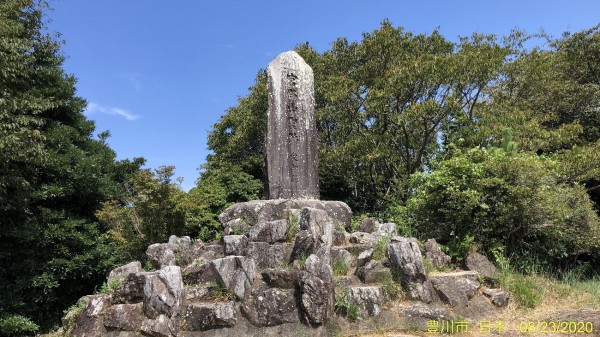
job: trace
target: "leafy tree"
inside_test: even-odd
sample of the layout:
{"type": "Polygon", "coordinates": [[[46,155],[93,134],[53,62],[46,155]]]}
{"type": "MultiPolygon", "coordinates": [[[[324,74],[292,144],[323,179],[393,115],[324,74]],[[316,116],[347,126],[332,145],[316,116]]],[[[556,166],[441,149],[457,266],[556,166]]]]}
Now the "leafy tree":
{"type": "Polygon", "coordinates": [[[400,223],[401,227],[414,228],[423,239],[433,237],[446,244],[458,258],[464,257],[464,243],[477,244],[486,252],[504,246],[507,254],[534,256],[547,263],[572,262],[584,256],[597,258],[600,235],[600,221],[583,187],[578,184],[563,184],[557,178],[555,161],[529,152],[517,152],[513,142],[506,141],[504,148],[475,148],[464,151],[436,165],[431,173],[419,173],[414,176],[412,194],[405,206],[390,207],[390,216],[400,223]]]}
{"type": "MultiPolygon", "coordinates": [[[[480,92],[494,77],[500,68],[507,51],[498,44],[493,36],[475,35],[453,44],[435,31],[430,35],[415,35],[384,21],[379,30],[364,34],[362,41],[350,43],[345,39],[339,39],[332,44],[332,49],[319,54],[306,43],[296,49],[314,69],[320,152],[320,185],[323,198],[347,201],[357,211],[381,211],[392,199],[405,189],[408,177],[426,166],[431,159],[440,153],[439,137],[453,126],[473,117],[473,111],[483,96],[480,92]]],[[[209,159],[207,173],[214,168],[235,166],[257,179],[262,179],[264,126],[266,121],[267,99],[265,75],[262,70],[248,96],[240,100],[238,105],[228,110],[209,135],[209,148],[215,152],[209,159]]]]}
{"type": "Polygon", "coordinates": [[[59,322],[62,311],[83,294],[90,293],[119,258],[113,254],[113,247],[100,235],[106,230],[97,223],[94,214],[102,201],[122,192],[117,182],[138,169],[139,161],[115,162],[115,154],[104,141],[106,134],[97,141],[91,138],[95,125],[82,114],[86,102],[75,95],[75,77],[65,74],[61,66],[64,59],[60,51],[60,43],[43,33],[43,2],[24,0],[0,1],[0,267],[0,321],[4,329],[1,334],[9,335],[30,332],[38,325],[45,329],[59,322]]]}
{"type": "Polygon", "coordinates": [[[153,243],[166,241],[171,234],[182,235],[184,231],[185,211],[182,206],[185,195],[180,186],[172,181],[175,167],[171,166],[157,168],[154,173],[149,169],[140,170],[125,183],[127,192],[121,199],[102,202],[102,208],[95,213],[99,220],[110,228],[107,234],[110,239],[118,244],[124,256],[131,260],[144,260],[144,256],[147,246],[153,243]]]}

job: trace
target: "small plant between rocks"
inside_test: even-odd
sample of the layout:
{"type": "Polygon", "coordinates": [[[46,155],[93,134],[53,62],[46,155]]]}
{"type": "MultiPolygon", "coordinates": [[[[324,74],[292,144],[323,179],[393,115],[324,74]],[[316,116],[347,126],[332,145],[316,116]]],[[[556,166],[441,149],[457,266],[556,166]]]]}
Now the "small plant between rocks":
{"type": "Polygon", "coordinates": [[[336,297],[335,308],[339,310],[345,314],[347,318],[353,321],[357,319],[360,315],[360,309],[359,305],[350,299],[349,290],[345,289],[336,297]]]}

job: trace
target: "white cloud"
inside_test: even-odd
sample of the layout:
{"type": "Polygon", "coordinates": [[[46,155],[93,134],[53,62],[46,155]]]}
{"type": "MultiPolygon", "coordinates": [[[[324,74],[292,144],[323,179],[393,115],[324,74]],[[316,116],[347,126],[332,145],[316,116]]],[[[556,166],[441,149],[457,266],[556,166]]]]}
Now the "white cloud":
{"type": "Polygon", "coordinates": [[[132,114],[132,113],[122,108],[116,107],[105,107],[93,102],[89,102],[84,113],[87,115],[90,115],[96,113],[100,113],[110,115],[117,115],[123,117],[128,120],[131,121],[137,120],[140,116],[132,114]]]}

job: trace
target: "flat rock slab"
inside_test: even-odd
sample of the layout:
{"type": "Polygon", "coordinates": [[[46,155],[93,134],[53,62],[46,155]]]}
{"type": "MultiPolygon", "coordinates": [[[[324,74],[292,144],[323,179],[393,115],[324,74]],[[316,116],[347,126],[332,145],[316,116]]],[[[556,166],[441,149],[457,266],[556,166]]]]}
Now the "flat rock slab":
{"type": "Polygon", "coordinates": [[[481,284],[477,281],[478,273],[474,271],[464,271],[462,272],[438,273],[433,273],[429,274],[429,278],[440,299],[445,303],[450,305],[451,307],[466,306],[468,305],[468,301],[472,298],[481,284]]]}
{"type": "Polygon", "coordinates": [[[431,304],[429,305],[421,303],[409,306],[399,306],[398,310],[400,315],[400,319],[403,320],[405,325],[423,331],[428,331],[427,322],[432,321],[440,322],[453,320],[455,316],[452,312],[448,311],[444,306],[431,304]]]}
{"type": "Polygon", "coordinates": [[[233,302],[218,302],[214,303],[202,302],[188,304],[184,312],[182,329],[186,331],[202,331],[219,328],[227,327],[231,327],[236,324],[237,320],[236,304],[233,302]]]}
{"type": "Polygon", "coordinates": [[[285,290],[277,288],[269,288],[265,283],[259,282],[247,293],[241,308],[244,315],[253,325],[260,327],[280,325],[280,324],[298,322],[299,317],[296,305],[294,290],[292,289],[285,290]]]}
{"type": "Polygon", "coordinates": [[[361,317],[365,318],[380,315],[382,305],[386,302],[385,292],[382,286],[361,286],[357,287],[348,287],[348,300],[358,305],[361,317]]]}
{"type": "Polygon", "coordinates": [[[300,210],[306,207],[324,210],[333,221],[333,227],[336,228],[343,225],[346,229],[350,228],[352,212],[349,206],[340,201],[305,200],[289,199],[278,199],[274,200],[257,200],[234,204],[223,211],[218,217],[223,226],[225,234],[233,234],[233,226],[238,231],[245,232],[249,231],[249,227],[253,226],[259,223],[283,219],[288,220],[290,214],[294,214],[294,210],[300,210]]]}

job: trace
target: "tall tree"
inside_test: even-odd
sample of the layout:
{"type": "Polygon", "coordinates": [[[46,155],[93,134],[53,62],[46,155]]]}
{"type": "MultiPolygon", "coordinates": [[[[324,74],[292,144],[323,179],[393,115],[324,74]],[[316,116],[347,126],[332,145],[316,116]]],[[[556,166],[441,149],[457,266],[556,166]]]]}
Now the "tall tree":
{"type": "MultiPolygon", "coordinates": [[[[0,1],[0,324],[29,319],[44,328],[57,324],[64,309],[80,296],[93,290],[118,257],[112,254],[112,248],[101,235],[106,229],[96,222],[94,214],[103,200],[123,192],[118,183],[140,167],[141,160],[115,162],[115,154],[105,143],[106,133],[99,139],[93,139],[94,124],[86,119],[82,112],[86,102],[75,95],[75,77],[65,74],[62,68],[64,58],[60,51],[60,43],[44,33],[43,18],[44,2],[29,0],[0,1]]],[[[13,332],[2,326],[3,333],[9,334],[13,332]]]]}

